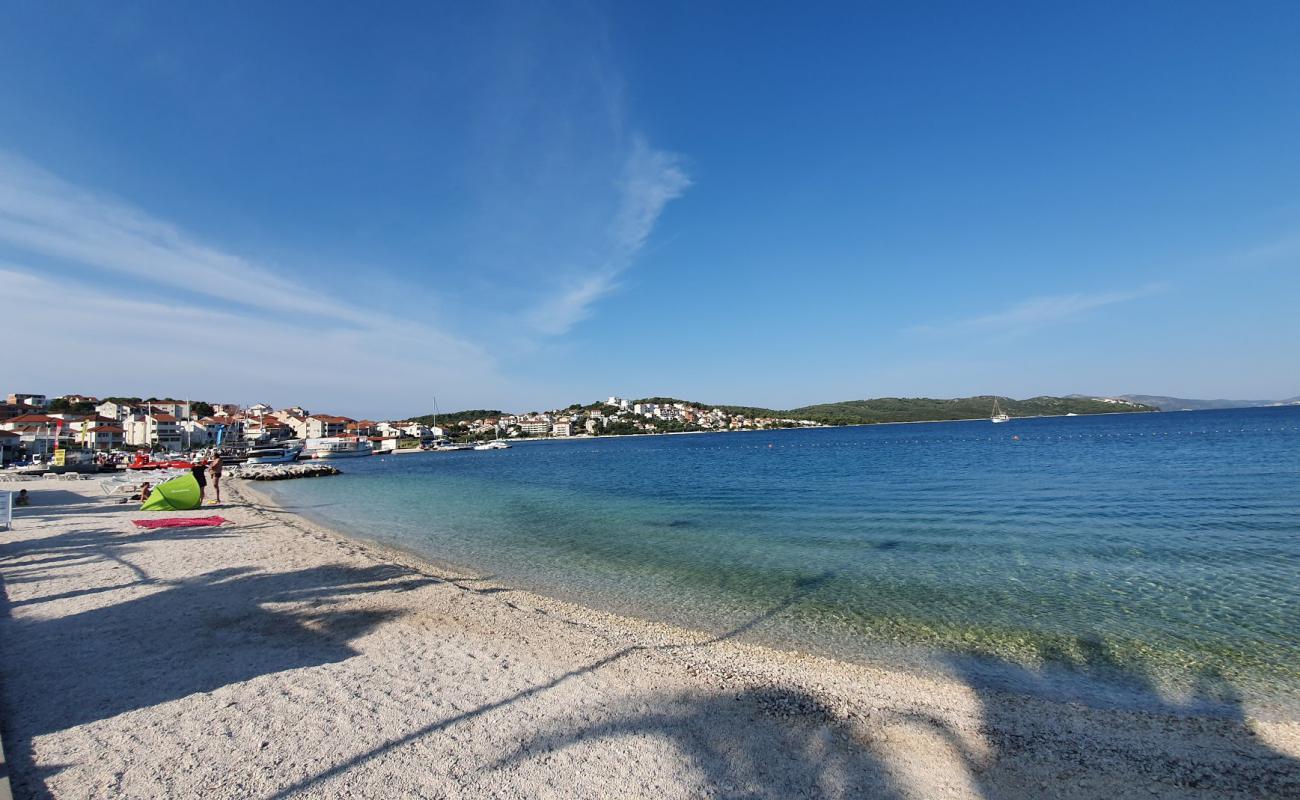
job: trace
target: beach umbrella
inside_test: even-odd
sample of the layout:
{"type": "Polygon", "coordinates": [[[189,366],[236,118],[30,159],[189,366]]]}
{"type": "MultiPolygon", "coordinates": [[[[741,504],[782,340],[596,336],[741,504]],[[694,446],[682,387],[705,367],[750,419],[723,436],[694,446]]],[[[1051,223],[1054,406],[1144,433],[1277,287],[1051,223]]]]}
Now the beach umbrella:
{"type": "Polygon", "coordinates": [[[193,474],[188,473],[167,481],[154,488],[148,498],[141,506],[141,510],[188,510],[200,508],[200,487],[193,474]]]}

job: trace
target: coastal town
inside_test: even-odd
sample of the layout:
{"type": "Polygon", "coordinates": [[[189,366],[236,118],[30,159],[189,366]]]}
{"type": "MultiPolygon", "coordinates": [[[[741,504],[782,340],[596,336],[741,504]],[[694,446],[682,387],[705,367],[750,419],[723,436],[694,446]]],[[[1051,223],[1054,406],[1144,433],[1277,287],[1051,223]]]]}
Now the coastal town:
{"type": "Polygon", "coordinates": [[[593,404],[522,414],[475,412],[381,421],[314,412],[300,405],[278,409],[262,402],[245,407],[235,404],[161,398],[99,397],[77,394],[48,397],[42,394],[10,393],[0,405],[0,465],[47,457],[61,449],[106,454],[141,450],[178,453],[219,446],[266,446],[289,441],[340,440],[363,444],[366,452],[381,453],[452,446],[456,442],[484,442],[537,438],[564,438],[687,432],[752,430],[820,426],[816,421],[752,416],[675,400],[631,400],[614,396],[593,404]]]}

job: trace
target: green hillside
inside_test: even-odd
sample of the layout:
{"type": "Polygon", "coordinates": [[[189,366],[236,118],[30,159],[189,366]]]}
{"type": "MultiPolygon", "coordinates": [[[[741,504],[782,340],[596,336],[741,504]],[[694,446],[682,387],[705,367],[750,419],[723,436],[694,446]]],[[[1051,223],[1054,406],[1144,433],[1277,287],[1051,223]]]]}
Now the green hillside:
{"type": "Polygon", "coordinates": [[[411,421],[426,425],[439,425],[443,426],[452,425],[464,421],[487,418],[496,418],[502,416],[504,412],[498,410],[473,409],[460,411],[441,413],[436,415],[430,414],[407,418],[411,421]]]}
{"type": "MultiPolygon", "coordinates": [[[[917,398],[879,398],[812,405],[788,410],[777,410],[738,406],[716,406],[727,412],[761,417],[770,416],[812,420],[830,425],[928,421],[986,418],[991,414],[994,397],[989,396],[949,399],[917,398]]],[[[998,397],[1002,410],[1014,417],[1077,414],[1113,413],[1119,411],[1157,411],[1154,407],[1139,404],[1118,405],[1088,398],[1071,398],[1042,396],[1021,400],[998,397]]]]}

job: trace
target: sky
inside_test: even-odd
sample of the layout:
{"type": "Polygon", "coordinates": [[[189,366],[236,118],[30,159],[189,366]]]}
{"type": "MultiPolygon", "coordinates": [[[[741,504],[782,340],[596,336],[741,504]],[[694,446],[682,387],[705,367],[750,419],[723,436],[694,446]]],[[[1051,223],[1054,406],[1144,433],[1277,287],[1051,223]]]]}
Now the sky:
{"type": "Polygon", "coordinates": [[[659,396],[780,408],[866,397],[1139,393],[1271,400],[1300,394],[1300,3],[997,3],[522,3],[457,4],[161,3],[0,3],[0,336],[9,346],[0,391],[189,397],[381,418],[466,408],[543,409],[610,396],[659,396]]]}

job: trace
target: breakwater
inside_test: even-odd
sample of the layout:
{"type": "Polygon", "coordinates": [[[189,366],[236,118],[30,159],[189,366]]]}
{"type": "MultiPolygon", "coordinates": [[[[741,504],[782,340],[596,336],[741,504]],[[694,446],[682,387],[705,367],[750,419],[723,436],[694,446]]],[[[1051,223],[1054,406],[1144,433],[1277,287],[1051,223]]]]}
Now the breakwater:
{"type": "Polygon", "coordinates": [[[342,474],[338,468],[328,464],[308,463],[300,464],[255,465],[242,467],[236,476],[245,480],[270,481],[337,475],[342,474]]]}

